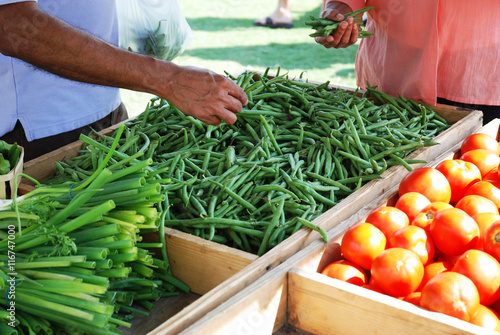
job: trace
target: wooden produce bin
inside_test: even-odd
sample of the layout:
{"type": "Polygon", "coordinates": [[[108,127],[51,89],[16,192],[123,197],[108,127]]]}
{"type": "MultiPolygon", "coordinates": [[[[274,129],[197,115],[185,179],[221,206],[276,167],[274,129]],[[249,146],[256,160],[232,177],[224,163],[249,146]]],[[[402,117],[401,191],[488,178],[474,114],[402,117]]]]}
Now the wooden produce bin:
{"type": "MultiPolygon", "coordinates": [[[[276,276],[275,268],[280,268],[296,258],[299,251],[314,242],[313,247],[324,245],[318,232],[302,229],[260,257],[171,229],[166,229],[167,251],[173,275],[190,286],[195,295],[187,297],[185,303],[173,303],[165,309],[163,305],[169,305],[172,299],[162,299],[157,302],[158,308],[152,311],[150,319],[140,321],[140,327],[132,330],[131,334],[176,334],[191,326],[201,319],[205,319],[207,315],[225,301],[234,303],[235,297],[240,297],[241,292],[246,292],[247,287],[261,281],[262,276],[276,276]]],[[[393,166],[382,174],[383,179],[373,180],[315,219],[314,223],[329,231],[340,225],[341,230],[347,220],[357,220],[363,212],[362,206],[382,197],[400,181],[407,171],[403,166],[393,166]]],[[[438,105],[433,109],[453,125],[434,139],[439,145],[417,149],[408,158],[430,161],[453,148],[455,144],[476,131],[481,127],[482,115],[480,111],[462,109],[444,105],[438,105]]],[[[78,141],[60,149],[44,155],[25,164],[25,173],[41,181],[51,175],[54,169],[54,162],[77,156],[82,143],[78,141]]],[[[279,290],[262,298],[265,305],[269,305],[269,299],[276,298],[277,306],[286,306],[281,294],[279,290]]],[[[102,131],[107,134],[117,127],[102,131]]],[[[270,316],[265,321],[276,319],[270,316]]],[[[424,164],[413,164],[414,168],[424,164]]]]}
{"type": "Polygon", "coordinates": [[[21,181],[21,178],[16,178],[19,174],[23,172],[24,156],[24,147],[19,146],[20,151],[18,163],[13,167],[9,173],[4,175],[0,175],[0,199],[13,199],[13,191],[15,187],[19,185],[21,181]]]}
{"type": "MultiPolygon", "coordinates": [[[[387,193],[370,202],[358,199],[361,204],[359,213],[341,222],[328,232],[329,242],[327,246],[320,240],[314,241],[281,264],[229,299],[196,322],[185,329],[179,334],[272,334],[276,335],[293,334],[382,334],[386,335],[419,334],[425,335],[432,334],[499,334],[486,329],[444,314],[430,311],[380,293],[325,276],[319,273],[328,264],[341,258],[340,243],[343,235],[350,226],[363,221],[372,210],[383,205],[394,205],[397,198],[398,185],[394,185],[387,193]]],[[[458,142],[448,151],[438,156],[426,166],[435,166],[443,160],[457,158],[461,142],[458,142]]],[[[477,131],[486,133],[500,139],[500,119],[495,119],[477,131]]]]}

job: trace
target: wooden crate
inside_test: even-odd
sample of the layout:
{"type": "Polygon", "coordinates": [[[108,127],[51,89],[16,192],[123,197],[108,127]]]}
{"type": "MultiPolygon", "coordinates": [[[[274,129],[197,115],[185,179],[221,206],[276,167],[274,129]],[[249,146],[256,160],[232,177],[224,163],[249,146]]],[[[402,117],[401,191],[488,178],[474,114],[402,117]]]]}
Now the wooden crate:
{"type": "MultiPolygon", "coordinates": [[[[320,235],[307,229],[302,229],[260,257],[214,243],[170,229],[166,232],[168,244],[167,249],[174,276],[187,283],[198,296],[187,298],[192,303],[175,305],[166,312],[161,305],[158,309],[162,312],[154,312],[147,328],[155,327],[150,334],[175,334],[190,326],[225,301],[233,297],[260,278],[287,261],[298,252],[313,242],[321,242],[320,235]]],[[[328,231],[333,229],[343,221],[358,218],[362,213],[361,208],[363,204],[371,202],[387,193],[393,186],[398,184],[407,171],[403,166],[393,166],[382,174],[383,179],[371,181],[317,218],[314,222],[328,231]],[[358,200],[363,198],[363,203],[358,200]]],[[[481,127],[482,115],[481,111],[469,110],[439,104],[433,109],[454,125],[434,139],[439,145],[419,149],[412,153],[409,158],[429,161],[449,150],[457,143],[481,127]]],[[[25,173],[39,180],[43,180],[52,174],[54,167],[54,161],[75,157],[82,143],[78,141],[65,147],[42,156],[25,164],[25,173]]],[[[158,304],[170,304],[170,299],[161,300],[158,304]]],[[[116,126],[102,132],[107,133],[116,128],[116,126]]],[[[139,330],[144,333],[146,327],[139,330]]],[[[421,166],[424,164],[417,164],[413,167],[421,166]]]]}
{"type": "MultiPolygon", "coordinates": [[[[395,185],[385,194],[370,202],[361,201],[360,214],[341,222],[328,232],[330,241],[327,245],[318,240],[314,241],[280,265],[226,301],[178,334],[272,334],[276,335],[291,334],[395,334],[399,335],[430,334],[495,334],[495,332],[443,314],[429,311],[400,300],[344,282],[330,278],[319,273],[330,262],[340,259],[340,242],[344,233],[350,226],[363,221],[372,210],[382,205],[393,205],[397,196],[398,185],[395,185]]],[[[449,150],[440,155],[426,165],[434,166],[443,160],[455,158],[460,148],[460,141],[449,150]]],[[[500,139],[500,120],[496,119],[478,130],[500,139]]]]}
{"type": "Polygon", "coordinates": [[[15,187],[19,185],[21,181],[21,178],[16,178],[19,174],[23,172],[24,156],[24,148],[19,146],[20,151],[19,158],[18,162],[15,167],[13,167],[9,173],[4,175],[0,175],[0,199],[13,199],[13,191],[15,187]]]}

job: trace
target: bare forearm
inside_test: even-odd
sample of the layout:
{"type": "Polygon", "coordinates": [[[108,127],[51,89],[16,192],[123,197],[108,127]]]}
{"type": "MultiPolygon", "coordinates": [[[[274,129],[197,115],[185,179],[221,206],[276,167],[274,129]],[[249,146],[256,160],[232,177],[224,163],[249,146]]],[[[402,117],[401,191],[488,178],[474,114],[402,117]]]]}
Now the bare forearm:
{"type": "Polygon", "coordinates": [[[238,113],[248,101],[244,91],[229,79],[205,69],[178,66],[170,62],[126,51],[109,44],[42,11],[35,2],[22,2],[13,4],[0,6],[0,53],[23,60],[35,66],[65,78],[87,83],[123,88],[151,93],[166,99],[186,114],[195,117],[208,124],[216,125],[223,121],[233,124],[236,120],[234,113],[238,113]]]}
{"type": "Polygon", "coordinates": [[[0,6],[0,51],[5,55],[21,59],[35,66],[60,76],[73,80],[94,84],[125,88],[143,91],[149,91],[147,70],[151,71],[155,66],[156,60],[117,48],[40,10],[35,2],[27,2],[25,3],[0,6]]]}

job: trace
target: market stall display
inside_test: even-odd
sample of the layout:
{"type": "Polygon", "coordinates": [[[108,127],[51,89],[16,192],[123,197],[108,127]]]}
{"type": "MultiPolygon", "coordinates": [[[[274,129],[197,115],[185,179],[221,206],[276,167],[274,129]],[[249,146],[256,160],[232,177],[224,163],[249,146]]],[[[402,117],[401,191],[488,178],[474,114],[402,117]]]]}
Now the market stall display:
{"type": "MultiPolygon", "coordinates": [[[[83,136],[81,141],[26,164],[26,173],[49,184],[77,184],[92,176],[107,156],[110,164],[133,165],[146,161],[152,164],[146,170],[161,186],[163,196],[160,200],[163,224],[182,218],[180,224],[166,230],[166,234],[147,234],[149,243],[163,243],[157,240],[180,234],[179,228],[193,220],[195,225],[187,229],[194,239],[182,238],[193,243],[198,276],[191,274],[194,278],[204,278],[201,273],[215,262],[205,254],[221,250],[220,244],[209,240],[215,230],[232,243],[227,246],[227,255],[242,252],[239,265],[214,263],[232,271],[221,271],[225,276],[199,291],[203,296],[154,330],[178,332],[236,294],[264,274],[269,272],[313,241],[324,240],[325,234],[343,220],[357,214],[363,204],[356,200],[360,197],[370,202],[380,196],[401,179],[404,172],[435,157],[479,126],[480,113],[441,106],[431,109],[405,99],[388,97],[372,88],[369,93],[332,87],[328,84],[311,83],[300,79],[292,81],[285,75],[271,76],[246,72],[235,79],[248,93],[252,103],[240,115],[242,121],[233,126],[208,127],[182,114],[163,100],[154,99],[141,116],[126,123],[122,134],[117,136],[116,127],[93,138],[83,136]],[[218,210],[249,215],[254,208],[260,207],[272,228],[281,228],[278,233],[268,230],[258,232],[251,218],[231,218],[215,225],[208,215],[218,210]],[[247,178],[239,183],[246,191],[256,187],[260,190],[256,197],[247,197],[241,189],[231,189],[226,185],[236,186],[241,178],[228,178],[227,170],[247,178]],[[250,249],[238,250],[238,240],[233,233],[246,231],[250,249]],[[242,226],[222,235],[227,224],[244,221],[242,226]],[[300,194],[307,207],[315,207],[318,212],[312,214],[295,199],[300,194]],[[330,178],[335,172],[349,181],[343,184],[330,178]],[[279,173],[282,169],[287,175],[301,176],[308,185],[279,173]],[[267,244],[270,240],[283,232],[281,243],[267,244]],[[388,113],[395,120],[379,120],[380,115],[388,113]],[[392,137],[386,138],[376,131],[386,129],[392,137]],[[347,133],[328,133],[328,129],[343,130],[347,133]],[[363,150],[381,160],[363,156],[363,150]],[[265,201],[276,197],[278,201],[269,205],[265,201]],[[339,192],[344,186],[350,189],[351,193],[339,192]],[[292,209],[285,215],[276,209],[292,209]],[[335,159],[342,159],[342,163],[333,167],[335,159]],[[211,189],[212,198],[202,198],[211,189]],[[343,151],[344,156],[327,155],[343,151]],[[218,180],[220,170],[226,179],[218,180]],[[293,188],[307,190],[297,194],[293,188]],[[317,181],[329,180],[325,186],[317,181]],[[313,129],[321,132],[321,136],[315,135],[313,129]],[[276,102],[284,109],[276,110],[276,102]],[[329,151],[336,144],[341,148],[329,151]],[[295,154],[298,146],[304,151],[295,154]],[[272,92],[278,87],[284,92],[272,92]],[[315,121],[317,128],[309,128],[315,121]],[[316,179],[306,181],[308,175],[316,179]],[[200,219],[209,222],[206,227],[200,219]],[[258,180],[265,184],[254,185],[258,180]],[[252,154],[255,161],[247,159],[252,154]],[[254,178],[260,173],[264,178],[254,178]],[[411,149],[418,149],[408,156],[411,149]],[[352,104],[351,109],[342,108],[352,104]],[[392,123],[400,126],[391,128],[392,123]]],[[[184,263],[171,262],[173,276],[193,288],[192,282],[183,279],[184,263]]],[[[236,235],[245,247],[244,237],[236,235]]]]}

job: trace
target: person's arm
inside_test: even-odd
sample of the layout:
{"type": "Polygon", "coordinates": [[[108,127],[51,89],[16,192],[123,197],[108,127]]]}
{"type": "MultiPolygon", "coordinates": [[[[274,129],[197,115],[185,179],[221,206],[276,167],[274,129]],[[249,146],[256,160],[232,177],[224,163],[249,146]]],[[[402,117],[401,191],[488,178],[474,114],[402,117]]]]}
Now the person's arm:
{"type": "Polygon", "coordinates": [[[126,51],[105,42],[42,11],[34,1],[0,5],[0,53],[23,60],[39,68],[68,79],[93,84],[123,88],[154,94],[166,99],[184,113],[192,116],[208,124],[216,125],[223,121],[232,125],[236,120],[236,115],[248,101],[244,91],[229,79],[205,69],[178,66],[173,63],[126,51]]]}
{"type": "MultiPolygon", "coordinates": [[[[327,48],[344,48],[356,43],[358,38],[358,28],[353,17],[348,17],[346,22],[342,22],[334,33],[328,36],[315,37],[315,41],[327,48]]],[[[336,21],[341,21],[345,19],[344,15],[355,10],[343,1],[332,1],[324,0],[324,6],[320,15],[321,17],[336,21]]]]}

